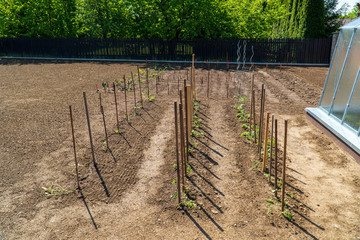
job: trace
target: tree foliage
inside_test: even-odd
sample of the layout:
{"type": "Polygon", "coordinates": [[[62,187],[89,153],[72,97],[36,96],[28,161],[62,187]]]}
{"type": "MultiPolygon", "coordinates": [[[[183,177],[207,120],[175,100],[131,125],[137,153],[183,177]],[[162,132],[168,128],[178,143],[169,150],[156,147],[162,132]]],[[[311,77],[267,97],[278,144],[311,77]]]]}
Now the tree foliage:
{"type": "Polygon", "coordinates": [[[323,0],[192,0],[35,0],[0,0],[0,37],[46,37],[55,38],[59,37],[69,38],[73,37],[90,38],[155,38],[169,40],[203,38],[259,38],[282,37],[315,37],[319,35],[324,35],[324,15],[326,11],[323,4],[323,0]]]}
{"type": "Polygon", "coordinates": [[[287,15],[284,20],[278,21],[276,28],[273,32],[273,37],[298,38],[320,38],[325,36],[325,17],[326,13],[325,9],[324,0],[284,0],[283,3],[286,7],[287,15]]]}

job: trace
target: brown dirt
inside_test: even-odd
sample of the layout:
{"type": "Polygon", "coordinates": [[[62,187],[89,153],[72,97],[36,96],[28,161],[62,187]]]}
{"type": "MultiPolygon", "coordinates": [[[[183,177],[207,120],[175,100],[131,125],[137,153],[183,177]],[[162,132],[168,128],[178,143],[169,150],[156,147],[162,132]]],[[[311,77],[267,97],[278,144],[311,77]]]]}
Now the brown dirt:
{"type": "Polygon", "coordinates": [[[0,239],[274,239],[281,235],[288,239],[360,239],[360,181],[358,174],[360,167],[350,156],[306,120],[304,107],[317,105],[328,68],[285,68],[281,72],[277,69],[257,69],[255,76],[255,86],[258,112],[261,83],[265,84],[267,100],[265,108],[279,120],[280,147],[282,147],[283,119],[289,119],[287,186],[288,209],[292,216],[291,222],[282,216],[272,192],[273,186],[259,170],[254,168],[257,157],[256,146],[240,135],[243,131],[241,122],[237,120],[232,97],[235,93],[236,73],[219,70],[210,70],[210,98],[206,98],[208,74],[206,69],[197,69],[197,80],[200,127],[195,129],[199,136],[192,137],[192,150],[190,161],[192,172],[186,183],[188,198],[196,203],[196,208],[180,208],[172,197],[176,190],[176,184],[171,184],[176,175],[173,165],[175,161],[173,101],[177,99],[178,87],[182,88],[187,69],[175,67],[162,72],[156,95],[154,78],[150,80],[150,87],[156,102],[147,102],[144,109],[134,114],[133,94],[128,95],[130,125],[125,120],[124,93],[118,93],[120,124],[121,135],[115,134],[116,126],[114,98],[113,93],[103,93],[102,98],[108,127],[110,151],[102,151],[104,136],[102,117],[100,113],[98,95],[94,89],[104,81],[111,82],[137,70],[134,64],[15,62],[2,61],[0,67],[0,131],[2,138],[0,149],[0,239]],[[76,189],[73,153],[68,110],[69,103],[73,106],[78,159],[80,164],[81,194],[76,189]],[[87,94],[95,150],[96,168],[92,161],[82,94],[85,90],[87,94]],[[74,192],[69,194],[47,199],[41,187],[50,187],[53,183],[74,192]],[[267,200],[274,200],[272,208],[267,200]]]}

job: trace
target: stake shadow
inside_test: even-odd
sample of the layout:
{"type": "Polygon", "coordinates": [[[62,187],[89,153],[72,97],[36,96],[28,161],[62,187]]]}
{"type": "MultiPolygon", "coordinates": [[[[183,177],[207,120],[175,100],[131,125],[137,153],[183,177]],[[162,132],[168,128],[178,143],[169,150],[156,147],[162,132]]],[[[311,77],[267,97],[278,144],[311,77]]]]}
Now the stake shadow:
{"type": "Polygon", "coordinates": [[[289,167],[285,167],[288,169],[300,175],[304,175],[303,174],[289,167]]]}
{"type": "Polygon", "coordinates": [[[204,137],[205,137],[212,142],[222,148],[228,151],[229,151],[229,149],[225,147],[213,140],[207,136],[204,135],[204,137]]]}
{"type": "Polygon", "coordinates": [[[205,178],[196,170],[192,164],[188,163],[193,171],[203,180],[217,192],[221,195],[224,196],[226,196],[218,189],[210,182],[205,178]]]}
{"type": "Polygon", "coordinates": [[[285,194],[297,202],[301,204],[308,209],[313,212],[315,212],[315,210],[314,210],[299,200],[294,197],[290,197],[292,196],[288,193],[285,194]]]}
{"type": "MultiPolygon", "coordinates": [[[[206,118],[210,120],[212,119],[210,118],[205,114],[200,111],[198,111],[197,114],[200,114],[206,118]]],[[[199,115],[198,117],[200,118],[199,115]]]]}
{"type": "Polygon", "coordinates": [[[141,132],[140,132],[132,125],[133,124],[129,122],[128,125],[134,130],[136,130],[134,131],[140,135],[142,135],[141,132]]]}
{"type": "Polygon", "coordinates": [[[318,228],[323,231],[325,230],[325,228],[320,226],[321,225],[319,225],[315,223],[305,216],[289,206],[289,209],[300,216],[304,219],[310,223],[314,226],[318,228]]]}
{"type": "Polygon", "coordinates": [[[212,148],[207,144],[199,139],[200,138],[194,137],[197,141],[201,143],[206,147],[221,157],[223,157],[223,155],[219,152],[212,148]]]}
{"type": "Polygon", "coordinates": [[[201,130],[208,135],[208,136],[213,137],[209,132],[200,126],[199,129],[201,130]]]}
{"type": "Polygon", "coordinates": [[[297,188],[286,182],[285,184],[287,184],[285,185],[291,188],[297,192],[301,194],[304,194],[304,192],[298,188],[297,188]]]}
{"type": "Polygon", "coordinates": [[[204,192],[203,191],[194,181],[194,180],[190,178],[192,177],[187,177],[188,180],[192,183],[194,187],[198,189],[205,198],[206,199],[221,213],[223,213],[223,212],[219,206],[215,203],[213,202],[211,198],[209,198],[209,196],[204,192]]]}
{"type": "Polygon", "coordinates": [[[291,175],[286,174],[286,176],[291,178],[305,185],[308,185],[306,183],[302,181],[297,178],[296,178],[291,175]]]}
{"type": "Polygon", "coordinates": [[[206,170],[213,176],[217,179],[220,180],[222,179],[220,178],[207,167],[203,164],[200,160],[190,153],[190,156],[194,159],[206,170]]]}
{"type": "Polygon", "coordinates": [[[201,125],[202,126],[206,127],[207,129],[212,130],[212,128],[211,128],[206,124],[202,122],[201,125]]]}
{"type": "Polygon", "coordinates": [[[198,101],[195,101],[200,105],[206,107],[204,108],[209,108],[209,106],[202,103],[198,101]]]}
{"type": "Polygon", "coordinates": [[[151,101],[150,104],[154,104],[156,107],[161,108],[161,106],[157,104],[153,101],[151,101]]]}
{"type": "Polygon", "coordinates": [[[153,120],[154,118],[145,108],[144,106],[142,109],[142,110],[148,114],[153,120]]]}
{"type": "Polygon", "coordinates": [[[115,162],[117,162],[117,161],[110,147],[106,148],[108,149],[115,162]]]}
{"type": "Polygon", "coordinates": [[[203,152],[199,149],[194,146],[192,146],[194,150],[198,151],[199,153],[205,157],[205,159],[206,159],[212,163],[212,164],[217,165],[218,165],[218,162],[217,162],[213,159],[207,154],[203,152]]]}
{"type": "Polygon", "coordinates": [[[94,162],[94,167],[100,179],[101,183],[103,186],[105,193],[107,196],[108,197],[110,197],[110,195],[106,185],[101,174],[96,162],[94,162]]]}
{"type": "Polygon", "coordinates": [[[306,230],[306,229],[302,227],[298,224],[296,222],[292,221],[287,218],[286,218],[290,223],[297,227],[303,232],[313,239],[316,240],[318,240],[318,238],[313,235],[306,230]]]}
{"type": "Polygon", "coordinates": [[[95,229],[99,229],[98,228],[95,221],[94,220],[94,219],[87,204],[85,197],[83,194],[81,187],[77,189],[79,190],[81,196],[80,197],[83,201],[84,204],[88,212],[92,222],[95,228],[95,229]]]}
{"type": "Polygon", "coordinates": [[[202,233],[208,240],[212,240],[212,239],[209,235],[199,224],[191,215],[184,206],[181,206],[182,209],[187,216],[195,225],[202,233]]]}

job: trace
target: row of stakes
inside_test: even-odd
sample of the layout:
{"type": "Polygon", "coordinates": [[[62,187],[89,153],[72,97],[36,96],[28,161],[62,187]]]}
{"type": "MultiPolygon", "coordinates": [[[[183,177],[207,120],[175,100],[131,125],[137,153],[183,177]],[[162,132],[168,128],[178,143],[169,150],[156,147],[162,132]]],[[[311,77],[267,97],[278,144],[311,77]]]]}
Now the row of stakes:
{"type": "MultiPolygon", "coordinates": [[[[254,83],[254,74],[253,76],[251,86],[250,113],[249,126],[250,124],[250,134],[254,133],[254,137],[252,140],[256,144],[258,144],[259,161],[262,161],[262,172],[266,172],[267,168],[267,162],[269,159],[269,182],[271,183],[273,159],[274,161],[274,190],[275,196],[277,199],[278,183],[278,167],[279,163],[278,158],[278,120],[272,115],[270,139],[269,136],[270,121],[270,117],[271,113],[267,112],[266,116],[265,125],[265,131],[263,131],[264,125],[265,101],[265,90],[264,84],[262,84],[260,102],[260,110],[258,131],[259,132],[257,137],[256,118],[256,111],[254,83]],[[270,155],[268,155],[268,146],[270,149],[270,155]],[[270,140],[270,146],[269,145],[269,140],[270,140]]],[[[284,131],[283,154],[281,186],[281,209],[283,213],[285,204],[285,196],[286,174],[286,158],[287,140],[288,124],[288,120],[284,120],[284,131]]]]}
{"type": "MultiPolygon", "coordinates": [[[[186,136],[187,150],[189,146],[188,139],[191,131],[191,127],[193,108],[193,103],[192,99],[196,98],[195,87],[195,73],[194,62],[193,62],[190,75],[191,81],[191,86],[187,86],[186,81],[188,80],[184,80],[185,103],[187,120],[186,125],[186,136]]],[[[79,177],[78,161],[76,151],[74,124],[73,118],[72,107],[73,106],[69,105],[69,111],[72,136],[76,175],[77,189],[81,192],[79,177]]],[[[83,93],[84,102],[88,129],[90,144],[93,164],[96,169],[97,165],[95,158],[95,154],[93,141],[90,122],[90,117],[88,109],[87,99],[85,91],[83,93]]],[[[108,137],[105,116],[101,97],[101,93],[97,88],[96,92],[99,94],[100,110],[103,121],[106,144],[106,150],[109,149],[109,142],[108,137]]],[[[120,133],[120,128],[118,110],[116,87],[115,83],[113,83],[114,97],[115,104],[116,122],[118,133],[120,133]]],[[[124,95],[125,109],[126,119],[128,122],[127,95],[126,79],[124,75],[124,95]]],[[[138,69],[138,83],[140,95],[141,103],[140,109],[144,107],[144,102],[142,94],[140,72],[139,66],[138,69]]],[[[148,98],[150,98],[149,79],[149,70],[150,69],[146,68],[146,79],[148,98]]],[[[133,88],[134,97],[135,113],[137,108],[136,105],[136,93],[135,84],[131,87],[133,88]]],[[[157,87],[159,79],[159,75],[155,78],[156,84],[156,93],[158,92],[157,87]]],[[[179,90],[180,98],[182,100],[182,90],[179,90]]],[[[169,80],[168,82],[168,95],[170,93],[169,80]]],[[[133,73],[131,73],[132,82],[134,83],[133,73]]],[[[184,157],[185,149],[181,156],[184,157]]],[[[107,197],[110,194],[106,191],[107,197]]],[[[183,127],[182,129],[183,133],[185,131],[183,127]]],[[[188,159],[188,153],[185,158],[188,159]]],[[[181,109],[183,104],[180,104],[181,109]]],[[[179,82],[177,87],[179,88],[179,82]]],[[[104,92],[108,92],[108,88],[107,90],[104,92]]],[[[185,143],[185,137],[184,140],[185,143]]]]}

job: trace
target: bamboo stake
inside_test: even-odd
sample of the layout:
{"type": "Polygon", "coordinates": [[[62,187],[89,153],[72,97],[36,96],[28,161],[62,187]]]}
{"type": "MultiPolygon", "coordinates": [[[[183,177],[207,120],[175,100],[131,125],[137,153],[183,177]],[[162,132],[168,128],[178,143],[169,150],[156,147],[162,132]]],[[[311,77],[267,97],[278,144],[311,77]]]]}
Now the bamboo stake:
{"type": "Polygon", "coordinates": [[[167,83],[168,91],[168,95],[170,95],[170,91],[169,78],[167,78],[167,83]]]}
{"type": "Polygon", "coordinates": [[[183,105],[182,96],[182,90],[180,90],[179,93],[180,104],[183,105]]]}
{"type": "Polygon", "coordinates": [[[91,132],[90,119],[88,109],[87,101],[86,97],[86,93],[84,92],[83,91],[83,96],[84,100],[85,108],[87,120],[88,128],[89,137],[91,149],[93,163],[96,167],[96,165],[94,150],[92,136],[91,132]]]}
{"type": "Polygon", "coordinates": [[[196,99],[196,85],[195,70],[195,55],[193,52],[192,57],[192,61],[193,77],[193,91],[194,99],[196,102],[197,97],[196,99]]]}
{"type": "Polygon", "coordinates": [[[283,213],[284,211],[285,204],[284,197],[285,199],[285,194],[286,176],[286,157],[287,139],[287,132],[288,124],[287,120],[285,120],[285,124],[284,139],[284,144],[283,159],[282,176],[282,191],[281,208],[283,213]]]}
{"type": "Polygon", "coordinates": [[[127,90],[127,85],[125,76],[125,74],[123,78],[124,80],[124,84],[125,92],[124,90],[125,96],[125,101],[124,99],[125,103],[125,108],[126,119],[127,123],[129,119],[128,115],[127,100],[127,92],[126,94],[127,90]]]}
{"type": "Polygon", "coordinates": [[[138,79],[139,87],[140,95],[141,103],[141,107],[144,107],[143,99],[142,95],[141,82],[140,75],[140,71],[139,66],[137,66],[138,74],[138,79]]]}
{"type": "Polygon", "coordinates": [[[256,105],[255,98],[256,100],[255,94],[255,90],[253,90],[253,115],[254,131],[254,141],[256,145],[257,141],[257,137],[256,124],[256,105]]]}
{"type": "MultiPolygon", "coordinates": [[[[250,136],[252,136],[252,129],[253,109],[254,101],[253,97],[254,93],[253,87],[254,89],[254,78],[252,78],[251,87],[251,95],[250,104],[251,102],[250,107],[250,117],[249,121],[250,125],[250,136]]],[[[254,127],[255,129],[255,124],[254,127]]]]}
{"type": "Polygon", "coordinates": [[[147,90],[148,94],[148,99],[150,99],[150,89],[149,78],[148,74],[149,76],[149,70],[150,69],[146,68],[146,76],[147,86],[148,92],[147,90]]]}
{"type": "Polygon", "coordinates": [[[178,134],[178,119],[177,106],[177,102],[174,102],[175,121],[175,127],[176,145],[176,159],[177,169],[176,167],[177,173],[177,180],[178,198],[178,202],[180,205],[181,201],[181,188],[180,183],[181,179],[180,174],[180,169],[179,152],[178,134]]]}
{"type": "Polygon", "coordinates": [[[105,116],[103,108],[103,106],[101,106],[101,113],[103,117],[104,130],[105,134],[106,145],[107,149],[109,149],[108,138],[106,125],[105,116]]]}
{"type": "Polygon", "coordinates": [[[276,118],[275,120],[275,154],[274,171],[275,171],[274,176],[274,186],[275,196],[277,199],[277,191],[278,187],[277,184],[278,168],[278,123],[276,118]]]}
{"type": "MultiPolygon", "coordinates": [[[[114,91],[115,104],[116,114],[117,128],[120,133],[119,126],[118,111],[117,100],[116,91],[114,91]]],[[[113,83],[114,88],[115,90],[115,83],[113,83]]]]}
{"type": "Polygon", "coordinates": [[[187,93],[186,80],[184,80],[184,93],[185,111],[185,118],[186,136],[186,160],[187,164],[189,160],[189,134],[188,117],[189,119],[188,112],[188,106],[187,93]]]}
{"type": "Polygon", "coordinates": [[[134,81],[133,74],[131,71],[132,84],[133,86],[134,100],[134,104],[135,116],[137,112],[136,94],[136,87],[135,87],[136,85],[134,81]]]}
{"type": "Polygon", "coordinates": [[[70,118],[72,133],[73,145],[74,155],[75,165],[76,175],[77,187],[80,191],[79,175],[78,170],[78,165],[76,153],[76,147],[75,142],[74,127],[73,122],[72,109],[71,105],[69,105],[70,114],[70,118]]]}
{"type": "Polygon", "coordinates": [[[262,140],[261,142],[262,128],[262,116],[263,106],[262,102],[263,104],[264,92],[264,84],[262,84],[261,94],[260,105],[260,109],[259,122],[260,120],[259,125],[259,134],[258,138],[259,136],[258,143],[259,143],[258,146],[258,153],[261,153],[261,146],[262,140]]]}
{"type": "Polygon", "coordinates": [[[264,141],[264,148],[263,152],[264,152],[263,156],[263,160],[262,171],[265,172],[266,170],[267,154],[268,139],[269,127],[269,123],[270,113],[267,113],[266,118],[265,136],[264,141]]]}
{"type": "Polygon", "coordinates": [[[269,181],[271,184],[271,180],[272,166],[272,162],[273,156],[272,158],[273,152],[273,142],[274,126],[274,115],[272,115],[272,119],[271,132],[270,152],[269,167],[269,181]]]}
{"type": "Polygon", "coordinates": [[[102,101],[101,92],[99,92],[99,100],[100,110],[101,112],[102,101]]]}
{"type": "Polygon", "coordinates": [[[178,81],[178,94],[180,94],[180,79],[179,77],[177,83],[178,81]]]}
{"type": "Polygon", "coordinates": [[[190,95],[191,91],[190,86],[186,86],[186,101],[187,107],[186,105],[187,109],[187,124],[188,130],[187,128],[189,138],[190,138],[192,125],[191,124],[191,100],[190,95]]]}
{"type": "Polygon", "coordinates": [[[185,189],[185,172],[186,170],[184,156],[184,128],[183,117],[183,113],[182,104],[179,104],[180,118],[180,150],[181,154],[182,170],[182,178],[183,192],[185,189]]]}

